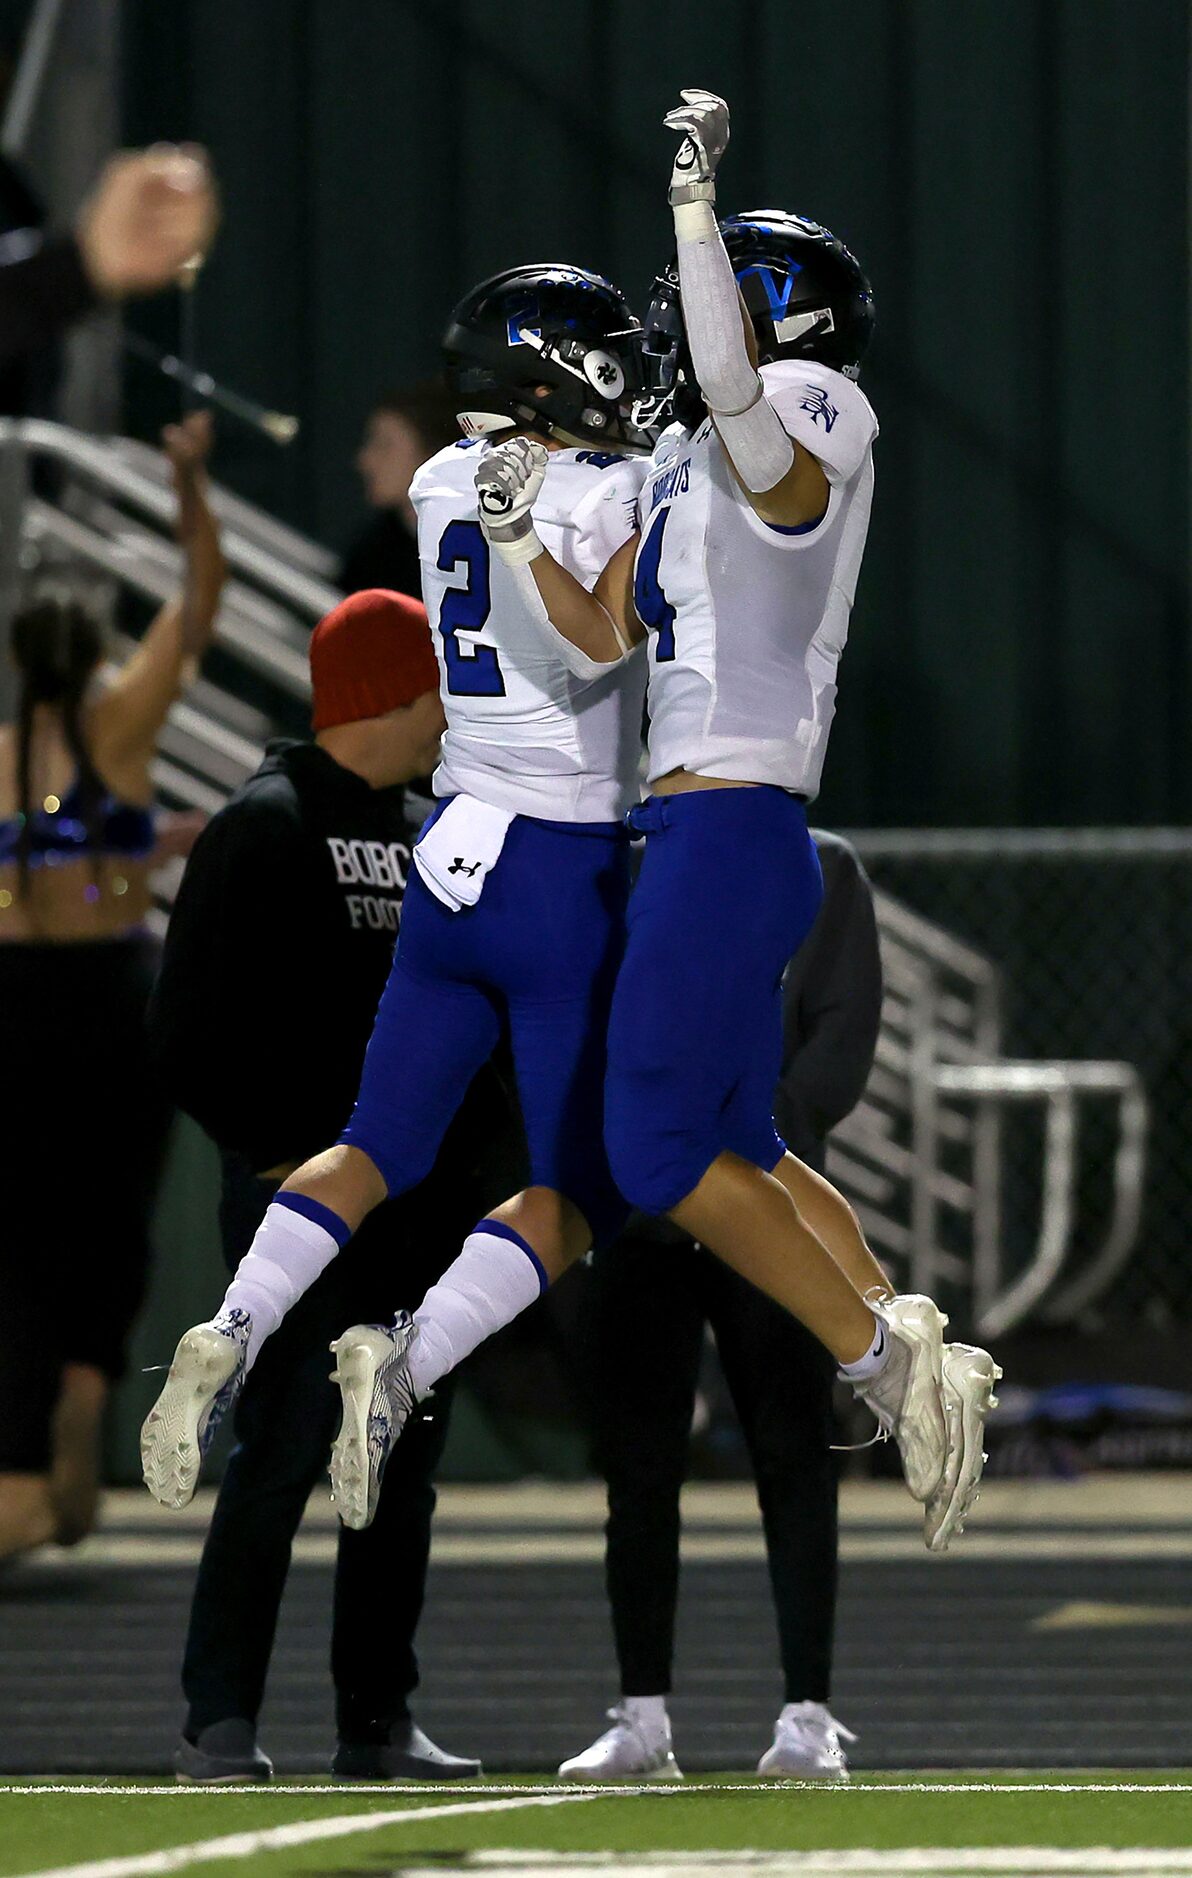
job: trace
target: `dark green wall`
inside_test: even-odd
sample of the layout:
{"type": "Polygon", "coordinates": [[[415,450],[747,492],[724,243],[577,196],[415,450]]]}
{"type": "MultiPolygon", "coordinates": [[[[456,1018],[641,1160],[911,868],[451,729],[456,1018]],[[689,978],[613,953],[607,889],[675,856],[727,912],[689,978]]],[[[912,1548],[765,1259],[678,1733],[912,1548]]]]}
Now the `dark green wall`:
{"type": "MultiPolygon", "coordinates": [[[[669,236],[664,191],[671,141],[657,123],[679,83],[721,88],[734,106],[734,141],[720,191],[725,207],[787,205],[821,216],[850,238],[875,279],[881,324],[865,382],[883,422],[876,510],[821,815],[842,823],[1167,820],[1192,812],[1188,627],[1187,7],[1178,0],[745,0],[689,5],[567,0],[555,7],[426,0],[125,0],[127,136],[198,135],[213,148],[226,195],[227,225],[200,292],[200,349],[211,370],[305,421],[302,443],[288,456],[228,431],[220,471],[251,494],[334,541],[358,515],[350,457],[361,416],[378,385],[432,366],[437,331],[454,296],[486,271],[537,256],[562,255],[607,270],[640,303],[669,236]]],[[[161,413],[143,376],[129,379],[129,420],[143,429],[161,413]]],[[[173,311],[165,306],[138,313],[146,328],[168,337],[173,311]]]]}

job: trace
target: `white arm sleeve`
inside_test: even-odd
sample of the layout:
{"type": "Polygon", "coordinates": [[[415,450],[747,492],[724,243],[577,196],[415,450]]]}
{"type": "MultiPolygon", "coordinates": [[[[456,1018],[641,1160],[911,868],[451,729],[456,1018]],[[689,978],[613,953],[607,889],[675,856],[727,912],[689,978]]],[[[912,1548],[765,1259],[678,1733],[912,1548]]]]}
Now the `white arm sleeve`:
{"type": "Polygon", "coordinates": [[[794,462],[794,449],[781,420],[766,400],[762,379],[751,362],[746,345],[737,285],[711,203],[700,201],[678,205],[674,211],[683,317],[695,375],[728,453],[747,488],[756,494],[775,487],[794,462]]]}

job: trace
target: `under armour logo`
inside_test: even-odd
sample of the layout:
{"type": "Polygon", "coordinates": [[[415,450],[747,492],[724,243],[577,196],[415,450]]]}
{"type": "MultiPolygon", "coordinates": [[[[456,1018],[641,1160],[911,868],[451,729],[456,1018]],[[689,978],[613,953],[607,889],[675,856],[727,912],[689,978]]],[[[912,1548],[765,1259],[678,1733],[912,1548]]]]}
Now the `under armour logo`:
{"type": "Polygon", "coordinates": [[[464,873],[471,879],[480,869],[483,865],[482,860],[468,866],[462,857],[456,857],[448,870],[449,874],[464,873]]]}

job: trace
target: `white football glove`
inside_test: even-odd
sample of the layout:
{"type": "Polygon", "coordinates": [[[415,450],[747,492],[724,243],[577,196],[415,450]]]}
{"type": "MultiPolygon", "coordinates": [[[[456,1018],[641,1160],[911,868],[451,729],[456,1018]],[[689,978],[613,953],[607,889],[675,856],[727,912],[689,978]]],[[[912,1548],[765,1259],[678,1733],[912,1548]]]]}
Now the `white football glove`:
{"type": "Polygon", "coordinates": [[[669,195],[670,204],[674,206],[695,201],[715,201],[715,170],[729,142],[730,130],[728,105],[714,93],[698,88],[688,88],[680,92],[685,104],[670,111],[663,120],[667,128],[685,133],[673,166],[669,195]]]}
{"type": "Polygon", "coordinates": [[[526,564],[544,552],[543,544],[535,533],[531,511],[543,483],[549,459],[548,449],[534,438],[517,436],[489,450],[480,460],[475,473],[480,524],[488,544],[510,565],[526,564]]]}

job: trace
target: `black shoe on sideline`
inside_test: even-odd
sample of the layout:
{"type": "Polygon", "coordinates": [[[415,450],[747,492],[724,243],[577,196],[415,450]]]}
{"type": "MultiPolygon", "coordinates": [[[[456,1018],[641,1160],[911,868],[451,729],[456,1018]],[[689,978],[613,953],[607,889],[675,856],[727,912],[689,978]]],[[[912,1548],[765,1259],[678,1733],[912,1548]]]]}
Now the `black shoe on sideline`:
{"type": "Polygon", "coordinates": [[[440,1748],[411,1721],[393,1726],[388,1743],[360,1743],[340,1740],[331,1768],[333,1777],[346,1780],[411,1780],[440,1781],[473,1779],[483,1773],[480,1761],[451,1755],[440,1748]]]}
{"type": "Polygon", "coordinates": [[[255,1727],[251,1722],[237,1718],[230,1718],[208,1726],[200,1732],[194,1743],[184,1736],[174,1756],[176,1779],[184,1783],[263,1783],[272,1780],[273,1764],[257,1745],[255,1727]]]}

